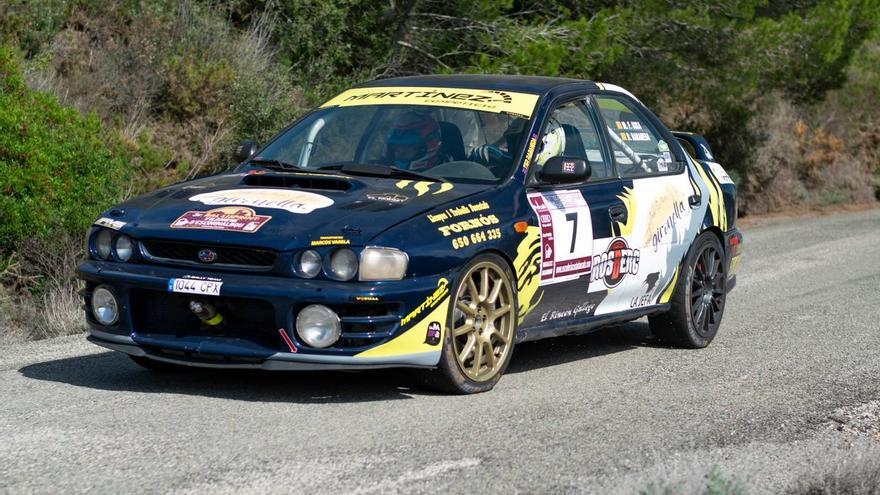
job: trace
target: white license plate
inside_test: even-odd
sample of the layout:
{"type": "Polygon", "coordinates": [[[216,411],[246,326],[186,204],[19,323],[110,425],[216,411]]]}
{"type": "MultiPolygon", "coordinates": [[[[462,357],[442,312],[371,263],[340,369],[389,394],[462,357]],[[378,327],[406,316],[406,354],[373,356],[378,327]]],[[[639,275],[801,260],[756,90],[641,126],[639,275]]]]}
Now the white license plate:
{"type": "Polygon", "coordinates": [[[170,279],[168,282],[168,291],[172,292],[214,296],[219,296],[221,287],[223,283],[222,281],[187,279],[170,279]]]}

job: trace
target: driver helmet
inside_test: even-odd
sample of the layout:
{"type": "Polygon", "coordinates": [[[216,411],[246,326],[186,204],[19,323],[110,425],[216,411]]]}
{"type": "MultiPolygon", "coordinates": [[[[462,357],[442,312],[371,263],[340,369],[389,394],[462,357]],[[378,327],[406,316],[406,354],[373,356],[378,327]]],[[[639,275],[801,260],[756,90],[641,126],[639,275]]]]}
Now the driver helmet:
{"type": "Polygon", "coordinates": [[[392,128],[387,141],[387,157],[394,166],[404,169],[415,170],[425,170],[438,164],[440,160],[441,134],[439,123],[429,114],[411,111],[402,115],[397,121],[392,128]]]}
{"type": "Polygon", "coordinates": [[[542,146],[541,150],[536,157],[536,162],[539,166],[543,166],[549,158],[562,155],[564,151],[566,143],[566,139],[564,129],[555,120],[551,120],[547,130],[542,139],[542,146]]]}

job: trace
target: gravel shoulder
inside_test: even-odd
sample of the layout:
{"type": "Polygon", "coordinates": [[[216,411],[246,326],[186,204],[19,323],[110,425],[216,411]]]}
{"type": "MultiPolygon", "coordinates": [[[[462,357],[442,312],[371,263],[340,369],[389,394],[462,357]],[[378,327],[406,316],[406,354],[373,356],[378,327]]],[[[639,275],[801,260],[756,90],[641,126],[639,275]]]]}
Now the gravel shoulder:
{"type": "Polygon", "coordinates": [[[469,397],[440,396],[412,388],[405,373],[386,371],[355,373],[204,373],[158,375],[142,370],[121,355],[103,351],[78,336],[0,347],[0,491],[23,492],[83,491],[110,492],[264,492],[277,489],[313,493],[407,493],[489,491],[630,493],[653,488],[691,491],[714,469],[726,479],[741,480],[755,493],[774,493],[857,462],[880,465],[880,442],[877,437],[880,387],[880,210],[874,209],[813,218],[799,218],[744,228],[746,254],[717,339],[704,351],[668,349],[654,342],[644,320],[586,335],[527,343],[517,347],[508,373],[493,392],[469,397]]]}

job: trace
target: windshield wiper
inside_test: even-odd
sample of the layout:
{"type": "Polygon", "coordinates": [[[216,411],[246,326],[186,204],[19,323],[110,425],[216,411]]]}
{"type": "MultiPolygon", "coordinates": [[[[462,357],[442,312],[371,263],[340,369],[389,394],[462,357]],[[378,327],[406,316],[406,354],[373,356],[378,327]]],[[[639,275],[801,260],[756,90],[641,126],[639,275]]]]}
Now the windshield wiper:
{"type": "Polygon", "coordinates": [[[252,159],[247,162],[248,165],[256,165],[274,170],[287,171],[301,172],[321,174],[328,174],[329,172],[318,169],[305,168],[283,161],[275,159],[252,159]]]}
{"type": "Polygon", "coordinates": [[[436,182],[449,183],[446,179],[392,166],[379,164],[355,163],[346,163],[342,164],[337,164],[320,167],[321,170],[338,170],[345,174],[354,175],[369,176],[388,177],[397,176],[436,182]]]}

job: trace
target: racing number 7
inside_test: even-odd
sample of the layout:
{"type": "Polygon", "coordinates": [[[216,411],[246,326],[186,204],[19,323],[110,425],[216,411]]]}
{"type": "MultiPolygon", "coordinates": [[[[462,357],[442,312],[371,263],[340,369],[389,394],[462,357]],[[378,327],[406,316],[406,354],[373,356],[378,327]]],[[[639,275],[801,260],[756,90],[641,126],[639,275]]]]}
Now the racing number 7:
{"type": "Polygon", "coordinates": [[[565,215],[566,221],[572,222],[572,229],[571,244],[570,248],[569,253],[574,253],[575,249],[577,234],[578,223],[577,221],[578,215],[577,210],[573,212],[567,213],[565,215]]]}

